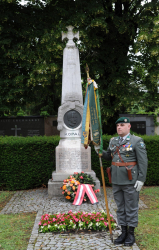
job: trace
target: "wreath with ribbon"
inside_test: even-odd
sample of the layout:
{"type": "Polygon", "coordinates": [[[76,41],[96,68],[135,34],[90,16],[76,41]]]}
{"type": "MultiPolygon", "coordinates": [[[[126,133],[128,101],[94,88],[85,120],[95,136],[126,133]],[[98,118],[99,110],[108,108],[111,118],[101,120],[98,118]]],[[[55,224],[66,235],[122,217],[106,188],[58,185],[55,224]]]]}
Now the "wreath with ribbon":
{"type": "MultiPolygon", "coordinates": [[[[62,190],[62,193],[68,201],[72,202],[73,201],[74,201],[77,191],[79,185],[82,184],[90,184],[92,187],[95,193],[99,192],[100,191],[99,189],[95,190],[94,189],[95,183],[92,177],[92,176],[87,174],[82,171],[81,173],[76,172],[75,171],[73,175],[68,176],[68,178],[63,181],[63,186],[59,188],[63,189],[62,190]]],[[[89,199],[86,193],[83,200],[85,202],[89,200],[89,199]]]]}

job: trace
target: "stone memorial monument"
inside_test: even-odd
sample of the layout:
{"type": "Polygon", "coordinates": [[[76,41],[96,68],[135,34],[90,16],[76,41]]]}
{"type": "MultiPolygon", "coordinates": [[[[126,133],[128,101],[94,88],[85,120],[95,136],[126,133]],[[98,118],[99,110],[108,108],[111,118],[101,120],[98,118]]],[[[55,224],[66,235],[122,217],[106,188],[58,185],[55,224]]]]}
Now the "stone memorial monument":
{"type": "Polygon", "coordinates": [[[71,175],[75,172],[79,172],[83,171],[92,176],[96,183],[95,189],[100,189],[100,183],[96,176],[95,172],[91,170],[91,149],[89,146],[86,150],[81,143],[82,120],[83,108],[83,100],[80,69],[79,52],[73,40],[75,38],[79,39],[79,32],[73,33],[73,26],[67,26],[68,32],[66,33],[62,33],[62,40],[66,38],[68,39],[66,46],[63,52],[63,65],[62,88],[62,92],[61,105],[58,110],[58,124],[57,128],[60,132],[60,140],[59,144],[56,148],[56,170],[52,174],[52,180],[50,179],[48,183],[48,191],[49,197],[58,196],[62,193],[60,188],[62,185],[64,179],[71,175]]]}

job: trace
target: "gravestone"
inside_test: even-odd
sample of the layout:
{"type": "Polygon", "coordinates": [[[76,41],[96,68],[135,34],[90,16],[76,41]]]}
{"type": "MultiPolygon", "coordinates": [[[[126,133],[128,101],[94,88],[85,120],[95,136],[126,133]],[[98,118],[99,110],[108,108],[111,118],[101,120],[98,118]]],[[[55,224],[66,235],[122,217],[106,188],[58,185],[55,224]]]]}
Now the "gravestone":
{"type": "Polygon", "coordinates": [[[52,180],[50,179],[48,183],[48,191],[49,197],[58,196],[62,195],[60,188],[62,185],[64,179],[71,175],[75,172],[79,172],[83,171],[91,175],[94,179],[96,183],[96,189],[100,189],[100,183],[96,176],[95,172],[91,170],[91,149],[89,146],[86,150],[81,143],[82,117],[83,111],[83,100],[80,67],[79,52],[73,40],[75,38],[79,39],[79,32],[73,34],[73,26],[67,27],[68,31],[67,33],[62,33],[62,39],[66,38],[69,39],[63,52],[63,65],[62,86],[62,90],[61,105],[58,110],[58,124],[57,128],[60,132],[60,140],[59,144],[56,148],[56,170],[52,174],[52,180]]]}
{"type": "Polygon", "coordinates": [[[11,136],[24,136],[22,137],[31,136],[37,136],[44,135],[44,118],[40,116],[25,116],[21,117],[10,117],[0,118],[0,136],[6,136],[4,135],[11,136]]]}
{"type": "Polygon", "coordinates": [[[8,117],[0,117],[0,136],[24,136],[22,137],[31,136],[42,136],[46,135],[47,136],[58,135],[60,134],[58,130],[57,129],[57,116],[51,116],[47,117],[41,116],[28,116],[8,117]]]}

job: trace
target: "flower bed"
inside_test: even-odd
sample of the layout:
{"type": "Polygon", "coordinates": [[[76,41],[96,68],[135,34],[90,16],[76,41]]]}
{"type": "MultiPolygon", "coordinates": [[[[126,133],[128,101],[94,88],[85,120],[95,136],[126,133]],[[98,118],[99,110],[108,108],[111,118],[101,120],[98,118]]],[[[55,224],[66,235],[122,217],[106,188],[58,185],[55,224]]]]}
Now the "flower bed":
{"type": "MultiPolygon", "coordinates": [[[[68,213],[60,213],[52,215],[46,214],[42,216],[40,221],[39,224],[39,231],[40,233],[53,232],[66,232],[71,230],[72,231],[84,230],[95,231],[107,231],[109,226],[108,223],[107,215],[103,210],[99,212],[92,212],[88,213],[82,212],[73,213],[71,209],[68,213]]],[[[116,228],[116,223],[112,215],[110,214],[111,227],[112,229],[116,228]]]]}
{"type": "MultiPolygon", "coordinates": [[[[83,184],[90,184],[94,190],[95,183],[91,175],[89,175],[83,172],[79,173],[78,172],[74,172],[74,174],[69,176],[68,178],[63,181],[63,186],[60,188],[63,190],[62,193],[65,197],[68,200],[72,202],[73,201],[74,201],[75,196],[77,192],[78,186],[78,185],[83,184]]],[[[90,199],[88,197],[86,194],[85,194],[83,201],[85,202],[90,199]]],[[[100,191],[99,189],[98,189],[93,191],[96,193],[100,191]]]]}

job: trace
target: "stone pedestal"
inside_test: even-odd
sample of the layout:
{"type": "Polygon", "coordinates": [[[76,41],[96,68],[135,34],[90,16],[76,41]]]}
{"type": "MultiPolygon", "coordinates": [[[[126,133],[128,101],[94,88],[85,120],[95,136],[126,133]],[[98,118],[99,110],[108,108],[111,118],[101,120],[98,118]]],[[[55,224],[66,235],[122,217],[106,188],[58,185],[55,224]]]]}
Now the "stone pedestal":
{"type": "MultiPolygon", "coordinates": [[[[53,181],[55,180],[50,179],[48,183],[48,192],[49,198],[56,197],[65,197],[62,194],[62,190],[59,188],[63,185],[63,181],[53,181]]],[[[95,178],[95,184],[96,182],[95,189],[100,189],[100,182],[98,178],[95,178]]],[[[101,192],[95,194],[97,195],[95,196],[99,197],[101,196],[101,192]]],[[[90,172],[92,173],[93,172],[94,174],[94,171],[90,172]]],[[[67,174],[67,176],[66,179],[68,176],[67,174]]],[[[89,172],[88,174],[90,174],[89,172]]]]}
{"type": "Polygon", "coordinates": [[[86,150],[81,143],[81,140],[79,139],[74,138],[74,140],[62,139],[60,140],[59,144],[56,148],[56,169],[57,170],[52,173],[52,180],[50,179],[48,183],[48,191],[49,197],[58,196],[60,195],[63,196],[60,188],[63,184],[63,180],[68,178],[69,175],[73,175],[75,171],[76,172],[80,172],[84,171],[85,173],[90,174],[96,183],[95,189],[100,189],[100,182],[96,177],[96,176],[95,172],[91,170],[91,149],[89,146],[86,150]]]}
{"type": "MultiPolygon", "coordinates": [[[[81,143],[81,140],[79,139],[73,138],[75,139],[61,139],[58,146],[56,148],[56,174],[63,174],[70,175],[75,172],[80,172],[82,171],[87,172],[91,172],[91,149],[89,146],[86,150],[84,147],[81,143]]],[[[53,178],[54,181],[56,175],[55,174],[52,176],[53,178]]]]}

